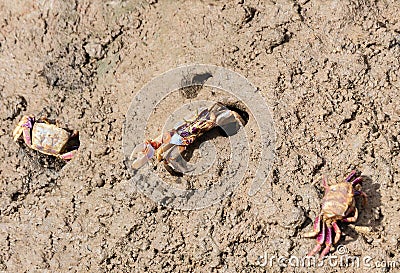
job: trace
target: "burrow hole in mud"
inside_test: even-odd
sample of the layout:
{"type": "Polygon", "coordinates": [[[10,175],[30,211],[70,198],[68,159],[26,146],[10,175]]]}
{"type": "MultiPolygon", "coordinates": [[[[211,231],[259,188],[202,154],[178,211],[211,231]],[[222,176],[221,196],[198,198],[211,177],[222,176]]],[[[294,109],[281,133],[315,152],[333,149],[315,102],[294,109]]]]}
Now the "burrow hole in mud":
{"type": "Polygon", "coordinates": [[[243,127],[244,126],[246,126],[249,120],[249,115],[247,111],[246,112],[246,108],[242,103],[238,102],[234,104],[227,104],[225,105],[228,109],[237,113],[238,113],[242,120],[243,127]]]}

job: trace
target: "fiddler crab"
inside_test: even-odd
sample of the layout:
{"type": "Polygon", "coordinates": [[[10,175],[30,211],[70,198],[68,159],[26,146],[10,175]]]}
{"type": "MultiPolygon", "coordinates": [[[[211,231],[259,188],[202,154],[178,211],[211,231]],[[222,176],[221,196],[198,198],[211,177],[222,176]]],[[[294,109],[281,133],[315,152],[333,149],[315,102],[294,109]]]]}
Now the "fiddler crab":
{"type": "Polygon", "coordinates": [[[320,251],[325,243],[325,247],[321,253],[319,259],[322,260],[330,251],[333,244],[337,244],[341,235],[341,231],[337,223],[338,221],[352,223],[356,221],[358,217],[358,213],[354,196],[361,196],[363,199],[363,204],[365,207],[367,200],[367,195],[362,191],[361,191],[362,177],[357,177],[353,180],[356,175],[356,171],[354,169],[344,181],[334,185],[329,186],[325,178],[323,178],[322,183],[325,190],[325,194],[322,200],[320,213],[315,219],[313,227],[313,231],[305,234],[303,236],[308,238],[317,237],[317,244],[312,251],[309,252],[307,256],[312,256],[320,251]]]}
{"type": "Polygon", "coordinates": [[[199,109],[195,115],[177,124],[173,129],[166,132],[153,139],[149,139],[135,147],[131,153],[130,160],[133,160],[132,169],[138,169],[144,165],[151,159],[155,157],[158,161],[162,161],[174,170],[182,173],[190,171],[181,155],[183,151],[199,137],[208,131],[217,126],[221,127],[227,135],[233,135],[238,131],[243,123],[241,116],[237,113],[230,110],[221,103],[214,103],[211,107],[199,109]]]}
{"type": "Polygon", "coordinates": [[[13,132],[13,138],[15,142],[18,142],[21,138],[27,146],[32,149],[47,155],[51,155],[66,161],[72,159],[80,145],[73,145],[77,144],[78,132],[76,131],[71,132],[58,126],[46,118],[42,117],[36,120],[33,115],[24,115],[16,127],[13,132]]]}

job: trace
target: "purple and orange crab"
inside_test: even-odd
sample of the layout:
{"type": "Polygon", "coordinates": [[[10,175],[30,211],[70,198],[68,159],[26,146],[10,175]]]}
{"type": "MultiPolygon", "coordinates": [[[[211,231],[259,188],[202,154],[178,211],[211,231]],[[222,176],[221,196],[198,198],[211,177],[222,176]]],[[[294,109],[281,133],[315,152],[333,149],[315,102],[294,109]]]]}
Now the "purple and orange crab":
{"type": "Polygon", "coordinates": [[[322,183],[325,190],[325,194],[322,200],[321,207],[321,211],[314,221],[313,231],[305,234],[303,236],[308,238],[317,237],[317,245],[308,254],[308,256],[312,256],[320,251],[323,245],[326,244],[320,255],[320,260],[330,252],[332,245],[337,244],[341,236],[341,231],[337,223],[338,221],[352,223],[356,221],[358,217],[358,211],[354,196],[361,196],[363,199],[363,205],[365,206],[367,199],[367,195],[361,190],[362,178],[361,176],[356,177],[356,172],[354,169],[345,179],[345,181],[329,186],[325,178],[323,178],[322,183]]]}
{"type": "Polygon", "coordinates": [[[69,130],[61,128],[56,122],[53,122],[44,117],[37,119],[32,115],[23,116],[13,132],[13,138],[15,142],[18,142],[21,138],[27,146],[32,149],[47,155],[51,155],[66,161],[72,159],[76,152],[79,145],[77,146],[75,141],[70,141],[78,138],[78,132],[76,131],[70,132],[69,130]]]}
{"type": "Polygon", "coordinates": [[[162,161],[175,171],[182,172],[190,171],[186,164],[186,162],[180,154],[200,136],[206,132],[217,126],[222,127],[227,135],[231,135],[238,131],[243,122],[239,114],[230,110],[221,103],[214,103],[210,108],[200,108],[194,116],[179,123],[171,130],[164,133],[153,139],[149,139],[135,147],[131,153],[130,160],[133,160],[132,169],[138,169],[148,162],[151,158],[155,157],[158,161],[162,161]]]}

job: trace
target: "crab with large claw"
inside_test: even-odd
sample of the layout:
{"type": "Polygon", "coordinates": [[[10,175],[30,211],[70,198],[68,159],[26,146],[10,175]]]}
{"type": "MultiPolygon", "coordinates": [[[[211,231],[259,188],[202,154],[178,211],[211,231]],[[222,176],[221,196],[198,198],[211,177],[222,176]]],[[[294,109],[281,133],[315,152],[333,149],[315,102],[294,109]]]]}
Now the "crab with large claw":
{"type": "Polygon", "coordinates": [[[200,136],[206,132],[217,126],[221,126],[227,135],[231,135],[237,132],[243,123],[243,121],[239,114],[230,110],[221,103],[216,103],[208,108],[199,109],[196,115],[178,124],[172,129],[160,135],[154,139],[150,139],[139,145],[134,148],[129,159],[133,160],[132,168],[137,169],[141,167],[152,158],[155,157],[158,161],[162,161],[176,171],[182,172],[190,171],[181,155],[184,150],[200,136]]]}
{"type": "Polygon", "coordinates": [[[325,189],[325,194],[322,201],[320,214],[315,219],[312,232],[308,232],[302,236],[307,237],[317,237],[317,244],[307,256],[312,256],[320,251],[325,243],[325,247],[320,255],[320,260],[330,252],[332,245],[337,244],[341,235],[341,231],[337,223],[338,221],[345,222],[355,222],[358,217],[358,212],[355,201],[354,196],[359,196],[363,197],[363,205],[365,206],[367,199],[367,195],[363,192],[361,190],[362,177],[357,177],[353,180],[356,174],[354,169],[347,177],[344,182],[329,186],[325,178],[323,180],[323,185],[325,189]]]}
{"type": "Polygon", "coordinates": [[[22,138],[26,145],[30,148],[38,151],[44,154],[51,155],[64,160],[72,159],[77,150],[77,147],[72,145],[70,140],[75,139],[79,136],[77,131],[70,132],[60,127],[43,117],[36,120],[33,115],[27,115],[22,117],[22,118],[16,127],[13,132],[13,138],[16,143],[22,138]]]}

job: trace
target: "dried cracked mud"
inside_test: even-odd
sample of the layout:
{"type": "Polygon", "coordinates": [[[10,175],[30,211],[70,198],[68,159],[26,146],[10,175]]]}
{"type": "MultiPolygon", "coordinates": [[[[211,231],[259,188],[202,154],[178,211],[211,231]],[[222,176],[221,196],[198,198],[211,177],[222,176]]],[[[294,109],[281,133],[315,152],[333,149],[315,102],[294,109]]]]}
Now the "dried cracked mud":
{"type": "MultiPolygon", "coordinates": [[[[0,207],[0,271],[9,272],[338,272],[398,272],[400,268],[399,169],[400,133],[400,2],[396,1],[216,1],[40,1],[2,1],[0,5],[0,207]],[[237,189],[221,202],[200,210],[178,210],[159,205],[136,189],[122,153],[123,124],[132,98],[149,81],[172,68],[193,63],[211,64],[227,68],[246,77],[263,96],[272,114],[276,132],[276,151],[274,163],[264,185],[254,196],[247,195],[257,164],[257,153],[250,155],[249,170],[237,189]],[[318,213],[323,191],[319,178],[324,174],[331,184],[342,179],[353,169],[358,169],[364,177],[363,188],[370,198],[365,209],[357,202],[361,214],[356,224],[368,230],[340,224],[343,234],[339,244],[347,256],[359,259],[361,265],[340,263],[311,267],[296,266],[294,257],[304,257],[316,244],[315,240],[302,238],[302,234],[312,229],[312,221],[318,213]],[[77,156],[66,164],[15,144],[11,133],[21,117],[27,113],[49,116],[80,132],[80,148],[77,156]]],[[[182,182],[178,187],[204,187],[211,183],[201,175],[182,182]]],[[[190,93],[181,92],[181,101],[194,99],[190,93]]],[[[208,96],[205,91],[197,95],[196,99],[208,96]]],[[[341,257],[338,247],[332,254],[341,257]]],[[[215,143],[223,143],[217,135],[215,143]]]]}

